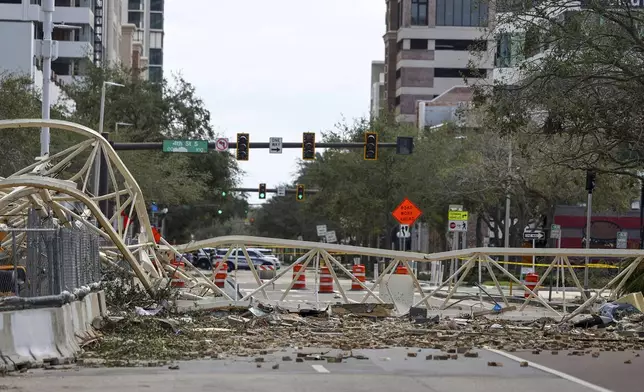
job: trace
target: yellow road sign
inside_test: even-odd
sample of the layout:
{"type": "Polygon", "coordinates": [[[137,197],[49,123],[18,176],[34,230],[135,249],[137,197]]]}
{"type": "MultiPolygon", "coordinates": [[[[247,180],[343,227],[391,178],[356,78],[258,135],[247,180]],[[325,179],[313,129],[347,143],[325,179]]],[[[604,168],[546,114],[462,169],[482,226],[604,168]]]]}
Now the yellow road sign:
{"type": "Polygon", "coordinates": [[[449,211],[448,214],[448,220],[453,221],[467,221],[468,219],[468,212],[466,211],[449,211]]]}

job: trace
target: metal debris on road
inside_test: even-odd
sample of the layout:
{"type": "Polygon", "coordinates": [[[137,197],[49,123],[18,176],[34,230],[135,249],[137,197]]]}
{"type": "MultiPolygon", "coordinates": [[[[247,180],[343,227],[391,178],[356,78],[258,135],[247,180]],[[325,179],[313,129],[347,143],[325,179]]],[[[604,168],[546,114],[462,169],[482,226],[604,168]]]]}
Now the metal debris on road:
{"type": "MultiPolygon", "coordinates": [[[[553,355],[562,350],[571,350],[571,355],[583,355],[587,352],[595,357],[599,355],[599,351],[640,350],[644,344],[638,333],[624,333],[628,327],[631,331],[644,330],[644,314],[628,314],[608,327],[574,328],[575,321],[562,323],[546,318],[524,322],[504,320],[495,315],[478,317],[438,318],[428,315],[432,322],[420,323],[414,317],[392,317],[393,305],[369,304],[334,305],[324,310],[306,309],[290,310],[254,302],[252,307],[215,308],[178,314],[165,307],[155,315],[120,311],[92,323],[99,332],[83,346],[82,359],[104,359],[106,367],[115,361],[130,363],[138,361],[168,361],[204,358],[217,359],[260,356],[285,348],[322,347],[344,351],[343,358],[355,358],[351,350],[399,347],[441,350],[445,355],[436,354],[425,359],[444,360],[461,353],[466,358],[475,358],[479,355],[473,349],[487,347],[508,351],[529,350],[536,354],[548,349],[553,355]]],[[[297,362],[328,359],[324,353],[298,354],[297,362]]],[[[409,357],[417,356],[416,352],[408,352],[409,357]]]]}

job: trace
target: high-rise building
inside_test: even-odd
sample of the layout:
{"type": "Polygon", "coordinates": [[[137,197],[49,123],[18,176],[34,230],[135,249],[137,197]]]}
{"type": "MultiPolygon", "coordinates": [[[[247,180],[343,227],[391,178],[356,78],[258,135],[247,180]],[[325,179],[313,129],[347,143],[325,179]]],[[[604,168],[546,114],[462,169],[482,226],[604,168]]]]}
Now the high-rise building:
{"type": "Polygon", "coordinates": [[[134,57],[133,62],[138,66],[134,68],[148,69],[143,76],[154,82],[160,82],[163,78],[163,48],[164,26],[164,0],[127,0],[127,6],[124,17],[128,23],[135,26],[133,42],[134,57]]]}
{"type": "MultiPolygon", "coordinates": [[[[469,85],[483,79],[487,84],[492,82],[496,42],[489,34],[490,21],[494,20],[494,10],[488,6],[487,0],[386,0],[387,5],[385,43],[384,85],[387,109],[394,112],[398,121],[407,122],[417,122],[418,101],[429,101],[456,87],[465,85],[465,78],[469,85]]],[[[453,99],[444,97],[448,102],[453,99]]]]}
{"type": "MultiPolygon", "coordinates": [[[[92,62],[97,65],[115,64],[133,65],[132,49],[131,36],[126,33],[134,27],[123,26],[123,10],[127,8],[125,0],[54,0],[53,27],[52,38],[55,42],[55,52],[56,58],[52,60],[52,77],[51,92],[54,102],[59,93],[58,85],[71,82],[74,77],[82,76],[86,67],[92,62]]],[[[38,87],[42,87],[42,61],[41,50],[44,33],[43,28],[44,14],[42,10],[42,0],[0,0],[0,72],[25,75],[31,78],[38,87]]]]}
{"type": "Polygon", "coordinates": [[[374,118],[378,117],[381,111],[385,106],[384,71],[384,61],[372,61],[371,66],[371,90],[370,109],[371,117],[374,118]]]}

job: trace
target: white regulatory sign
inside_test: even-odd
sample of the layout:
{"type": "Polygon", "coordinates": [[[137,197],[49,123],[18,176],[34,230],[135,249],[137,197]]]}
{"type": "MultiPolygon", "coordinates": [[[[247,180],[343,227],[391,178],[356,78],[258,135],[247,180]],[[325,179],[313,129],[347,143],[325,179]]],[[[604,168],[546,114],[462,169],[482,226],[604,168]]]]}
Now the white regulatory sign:
{"type": "Polygon", "coordinates": [[[217,138],[216,141],[216,151],[220,152],[224,152],[228,150],[229,148],[229,143],[227,138],[217,138]]]}
{"type": "Polygon", "coordinates": [[[318,237],[323,237],[326,235],[327,231],[327,226],[325,225],[317,225],[316,228],[318,237]]]}
{"type": "Polygon", "coordinates": [[[280,137],[270,137],[269,140],[269,153],[276,154],[281,154],[282,152],[282,140],[284,140],[280,137]]]}
{"type": "Polygon", "coordinates": [[[454,220],[450,220],[448,223],[448,231],[453,232],[463,232],[467,231],[468,226],[468,222],[466,221],[454,220]]]}
{"type": "Polygon", "coordinates": [[[286,194],[286,190],[285,186],[279,186],[277,189],[277,196],[285,196],[286,194]]]}
{"type": "Polygon", "coordinates": [[[335,231],[327,231],[326,234],[326,242],[329,243],[336,243],[337,241],[336,235],[335,231]]]}
{"type": "Polygon", "coordinates": [[[531,232],[526,231],[523,235],[524,239],[529,240],[535,240],[540,239],[538,240],[545,238],[545,233],[542,231],[529,231],[531,232]]]}
{"type": "Polygon", "coordinates": [[[397,237],[400,238],[410,238],[411,236],[410,228],[409,225],[401,225],[399,226],[399,230],[397,233],[397,237]]]}

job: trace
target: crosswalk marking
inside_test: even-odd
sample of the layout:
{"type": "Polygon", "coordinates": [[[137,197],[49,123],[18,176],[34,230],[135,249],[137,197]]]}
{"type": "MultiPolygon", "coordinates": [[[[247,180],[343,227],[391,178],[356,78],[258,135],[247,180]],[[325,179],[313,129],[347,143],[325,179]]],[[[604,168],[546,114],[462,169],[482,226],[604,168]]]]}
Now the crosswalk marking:
{"type": "Polygon", "coordinates": [[[311,365],[313,369],[320,373],[329,373],[331,372],[322,365],[311,365]]]}

